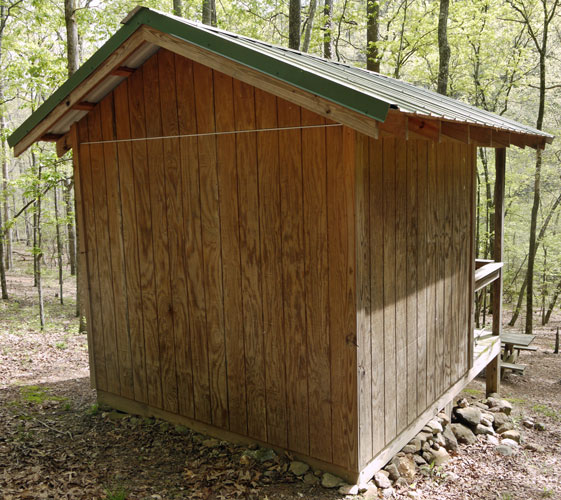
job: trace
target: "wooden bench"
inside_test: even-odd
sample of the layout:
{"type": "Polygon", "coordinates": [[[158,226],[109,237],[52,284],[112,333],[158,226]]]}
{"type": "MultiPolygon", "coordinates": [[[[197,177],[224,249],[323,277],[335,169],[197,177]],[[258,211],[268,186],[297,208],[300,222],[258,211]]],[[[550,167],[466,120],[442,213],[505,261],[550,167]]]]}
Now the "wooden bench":
{"type": "Polygon", "coordinates": [[[534,352],[537,351],[538,348],[534,346],[521,346],[515,345],[514,348],[520,351],[530,351],[534,352]]]}
{"type": "Polygon", "coordinates": [[[526,369],[526,365],[521,365],[513,363],[507,362],[501,362],[500,367],[501,365],[501,371],[504,369],[509,369],[516,372],[523,374],[525,369],[526,369]]]}

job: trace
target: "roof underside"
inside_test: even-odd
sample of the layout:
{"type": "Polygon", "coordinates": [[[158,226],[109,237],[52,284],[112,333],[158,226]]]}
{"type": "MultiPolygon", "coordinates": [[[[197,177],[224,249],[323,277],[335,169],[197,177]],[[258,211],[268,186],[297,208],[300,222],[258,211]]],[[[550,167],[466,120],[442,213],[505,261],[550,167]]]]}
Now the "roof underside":
{"type": "Polygon", "coordinates": [[[147,42],[139,44],[122,58],[118,59],[119,52],[143,25],[194,45],[333,103],[367,118],[381,123],[385,122],[390,109],[409,116],[487,128],[516,135],[518,139],[512,143],[521,146],[541,146],[552,141],[553,136],[533,128],[411,84],[362,69],[276,46],[149,9],[137,8],[123,21],[124,26],[102,47],[62,86],[8,138],[9,145],[16,148],[17,155],[37,140],[52,140],[65,135],[73,123],[81,119],[88,111],[88,105],[98,102],[126,78],[126,72],[115,70],[121,68],[132,70],[139,67],[160,48],[157,44],[147,42]]]}

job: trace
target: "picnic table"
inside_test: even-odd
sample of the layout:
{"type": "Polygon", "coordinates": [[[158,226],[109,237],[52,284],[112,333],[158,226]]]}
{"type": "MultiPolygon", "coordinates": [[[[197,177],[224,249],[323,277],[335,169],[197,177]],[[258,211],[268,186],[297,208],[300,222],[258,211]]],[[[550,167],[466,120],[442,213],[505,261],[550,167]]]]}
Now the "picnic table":
{"type": "Polygon", "coordinates": [[[511,369],[514,371],[523,372],[526,366],[515,363],[517,356],[515,356],[514,351],[527,350],[536,350],[529,345],[535,340],[535,335],[512,333],[503,333],[500,335],[501,343],[504,349],[501,363],[501,367],[511,369]]]}

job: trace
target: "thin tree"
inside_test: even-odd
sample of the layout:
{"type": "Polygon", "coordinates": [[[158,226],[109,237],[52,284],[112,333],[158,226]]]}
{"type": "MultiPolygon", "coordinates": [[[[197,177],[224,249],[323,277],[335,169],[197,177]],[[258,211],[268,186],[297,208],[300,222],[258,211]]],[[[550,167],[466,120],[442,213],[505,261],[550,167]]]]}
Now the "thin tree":
{"type": "Polygon", "coordinates": [[[40,161],[38,165],[35,153],[32,150],[32,170],[36,175],[36,191],[34,217],[34,246],[33,250],[34,270],[34,281],[37,288],[39,304],[39,314],[41,330],[44,330],[45,320],[42,281],[42,271],[41,267],[43,255],[42,248],[42,229],[41,225],[42,207],[42,166],[40,161]]]}
{"type": "Polygon", "coordinates": [[[323,54],[324,58],[328,59],[332,59],[332,26],[333,4],[333,0],[325,0],[324,3],[323,13],[324,17],[323,34],[323,54]]]}
{"type": "Polygon", "coordinates": [[[1,298],[4,300],[8,300],[9,296],[8,295],[6,277],[6,272],[4,262],[4,246],[2,214],[0,210],[0,280],[1,298]]]}
{"type": "Polygon", "coordinates": [[[447,35],[447,29],[449,6],[449,0],[440,0],[440,7],[438,29],[439,66],[437,85],[437,92],[443,95],[447,95],[449,71],[450,51],[447,35]]]}
{"type": "Polygon", "coordinates": [[[202,7],[202,22],[207,25],[216,26],[217,22],[216,13],[216,5],[215,0],[203,0],[202,7]]]}
{"type": "Polygon", "coordinates": [[[173,14],[179,17],[183,17],[182,8],[182,0],[173,0],[173,14]]]}
{"type": "MultiPolygon", "coordinates": [[[[58,269],[59,291],[59,296],[60,304],[63,305],[64,304],[63,293],[63,255],[61,234],[60,227],[59,212],[58,191],[58,187],[55,183],[53,191],[54,204],[55,216],[56,240],[57,258],[58,269]]],[[[55,167],[55,176],[56,174],[56,165],[55,167]]]]}
{"type": "MultiPolygon", "coordinates": [[[[81,290],[83,286],[82,282],[83,278],[77,260],[76,253],[79,227],[77,226],[75,216],[77,207],[73,207],[71,201],[72,197],[71,192],[74,184],[73,173],[64,181],[64,200],[66,208],[69,258],[71,270],[71,274],[76,274],[76,316],[80,318],[79,327],[80,332],[86,332],[85,315],[82,309],[83,299],[81,290]]],[[[78,28],[76,18],[76,0],[65,0],[65,22],[67,34],[67,56],[68,76],[71,77],[78,69],[80,60],[79,53],[79,39],[78,28]]],[[[61,304],[62,302],[62,286],[61,284],[61,304]]]]}
{"type": "Polygon", "coordinates": [[[367,36],[367,46],[366,50],[367,62],[367,69],[371,71],[380,72],[380,56],[377,44],[379,40],[379,16],[380,8],[378,0],[367,0],[367,28],[366,32],[367,36]]]}
{"type": "Polygon", "coordinates": [[[305,24],[304,34],[304,38],[302,46],[302,52],[308,52],[311,39],[311,35],[317,6],[317,0],[310,0],[308,15],[305,24]]]}
{"type": "MultiPolygon", "coordinates": [[[[509,3],[518,15],[533,43],[539,56],[539,97],[538,114],[536,122],[536,128],[542,131],[545,112],[546,84],[546,61],[548,46],[549,30],[560,0],[540,0],[541,12],[540,21],[536,27],[533,17],[533,8],[523,0],[509,0],[509,3]]],[[[541,174],[543,160],[542,151],[539,147],[536,154],[533,201],[531,213],[528,257],[526,297],[526,312],[525,333],[532,334],[533,328],[534,272],[537,247],[537,239],[536,234],[538,213],[540,204],[541,174]]]]}
{"type": "Polygon", "coordinates": [[[289,5],[289,48],[296,50],[300,50],[300,40],[301,18],[301,4],[300,0],[290,0],[289,5]]]}

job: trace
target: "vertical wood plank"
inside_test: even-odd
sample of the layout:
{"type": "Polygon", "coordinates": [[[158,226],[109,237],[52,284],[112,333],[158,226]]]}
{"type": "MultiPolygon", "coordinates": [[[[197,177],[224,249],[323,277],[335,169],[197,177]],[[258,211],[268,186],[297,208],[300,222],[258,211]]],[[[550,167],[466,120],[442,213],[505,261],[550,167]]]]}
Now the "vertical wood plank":
{"type": "MultiPolygon", "coordinates": [[[[228,403],[223,311],[223,291],[221,253],[220,216],[216,156],[216,139],[211,136],[200,136],[198,140],[198,150],[200,179],[202,242],[204,265],[204,283],[206,308],[212,423],[219,427],[228,427],[228,403]]],[[[193,63],[194,85],[197,123],[197,133],[202,134],[215,132],[215,121],[212,70],[197,63],[193,63]]]]}
{"type": "MultiPolygon", "coordinates": [[[[264,132],[257,135],[257,159],[259,171],[259,210],[261,249],[261,267],[263,302],[263,324],[265,343],[266,377],[267,438],[271,444],[287,447],[287,410],[286,406],[285,339],[283,320],[284,294],[282,260],[281,221],[281,192],[280,185],[281,179],[279,157],[279,136],[277,132],[264,132]]],[[[277,99],[271,94],[255,88],[256,129],[276,128],[278,124],[277,117],[277,99]]]]}
{"type": "MultiPolygon", "coordinates": [[[[142,302],[146,368],[146,375],[148,402],[151,406],[162,408],[162,398],[158,334],[158,322],[156,302],[154,267],[153,238],[151,217],[150,182],[146,141],[132,141],[131,146],[134,165],[134,186],[136,201],[136,216],[138,227],[137,231],[140,274],[141,298],[142,302]]],[[[128,78],[128,90],[131,138],[146,138],[146,130],[143,67],[128,78]]]]}
{"type": "MultiPolygon", "coordinates": [[[[326,129],[302,129],[303,196],[305,251],[304,277],[306,302],[306,325],[308,349],[308,389],[309,411],[313,418],[310,422],[310,454],[314,457],[330,462],[332,457],[331,428],[330,338],[329,338],[330,326],[326,312],[329,307],[327,220],[327,198],[326,129]]],[[[325,119],[302,108],[302,126],[325,124],[325,119]]],[[[335,142],[331,145],[330,154],[338,155],[342,154],[342,142],[341,135],[329,135],[335,142]]]]}
{"type": "MultiPolygon", "coordinates": [[[[247,420],[246,380],[242,294],[239,217],[238,210],[238,177],[236,159],[236,138],[234,134],[216,136],[217,146],[218,178],[220,192],[228,194],[220,197],[222,256],[222,262],[224,286],[224,314],[228,383],[230,430],[246,435],[248,431],[247,420]]],[[[214,71],[214,89],[216,128],[218,132],[235,130],[233,87],[232,77],[214,71]]]]}
{"type": "MultiPolygon", "coordinates": [[[[265,367],[261,283],[260,268],[261,264],[260,245],[258,173],[257,167],[256,133],[236,134],[236,148],[238,175],[240,237],[240,249],[242,277],[242,296],[246,360],[246,388],[251,397],[247,399],[248,421],[248,432],[251,437],[262,440],[266,440],[267,425],[265,399],[265,367]]],[[[255,106],[254,87],[234,79],[234,104],[235,124],[237,130],[255,130],[255,106]]]]}
{"type": "MultiPolygon", "coordinates": [[[[212,423],[211,410],[210,381],[207,338],[203,253],[198,142],[197,137],[182,137],[180,141],[181,167],[183,189],[183,199],[185,242],[185,258],[187,273],[189,333],[192,352],[194,418],[206,423],[212,423]]],[[[197,130],[193,68],[192,61],[175,54],[179,133],[183,135],[196,134],[197,130]]]]}
{"type": "Polygon", "coordinates": [[[417,271],[417,340],[418,344],[417,359],[417,415],[421,414],[427,407],[427,300],[429,286],[427,252],[428,227],[427,223],[428,207],[427,191],[428,183],[428,158],[428,142],[420,140],[417,144],[418,161],[417,180],[418,221],[417,244],[418,248],[417,271]]]}
{"type": "MultiPolygon", "coordinates": [[[[288,414],[288,447],[296,452],[309,453],[308,414],[307,355],[305,311],[305,291],[302,279],[304,272],[304,263],[301,257],[304,252],[304,235],[302,197],[302,147],[300,130],[285,130],[279,132],[279,158],[281,178],[282,250],[283,286],[286,291],[284,309],[287,402],[288,414]]],[[[278,98],[278,127],[296,127],[301,125],[300,107],[278,98]]]]}
{"type": "Polygon", "coordinates": [[[470,241],[468,252],[468,272],[469,282],[468,305],[467,309],[469,313],[468,322],[468,368],[473,367],[474,343],[474,324],[475,320],[474,316],[475,302],[474,298],[475,288],[475,235],[476,213],[476,183],[477,161],[477,147],[471,146],[468,164],[468,179],[467,179],[469,203],[470,241]]]}
{"type": "Polygon", "coordinates": [[[407,140],[407,169],[406,182],[407,192],[406,199],[407,203],[406,242],[406,314],[407,370],[407,424],[412,423],[417,414],[417,404],[418,396],[417,385],[419,379],[417,369],[418,365],[417,360],[418,343],[417,343],[419,332],[417,321],[417,290],[418,264],[417,255],[418,217],[419,209],[417,195],[417,159],[418,152],[417,141],[407,140]]]}
{"type": "MultiPolygon", "coordinates": [[[[177,379],[175,365],[175,350],[173,312],[171,294],[167,211],[166,174],[164,164],[164,156],[163,139],[147,140],[147,147],[153,239],[154,251],[154,262],[158,324],[159,357],[160,359],[163,408],[174,413],[178,411],[177,379]]],[[[160,54],[157,53],[143,65],[144,75],[144,91],[147,137],[162,137],[161,103],[158,66],[160,54]]]]}
{"type": "Polygon", "coordinates": [[[452,359],[453,342],[455,334],[454,328],[452,304],[453,304],[453,244],[452,240],[453,226],[452,193],[452,178],[454,174],[454,166],[458,159],[453,156],[454,152],[454,144],[450,142],[444,144],[443,153],[443,177],[444,191],[443,195],[444,207],[444,213],[442,214],[444,219],[443,233],[444,252],[443,256],[444,262],[444,333],[444,382],[441,390],[446,390],[451,385],[452,359]]]}
{"type": "Polygon", "coordinates": [[[329,201],[327,219],[329,278],[329,324],[331,352],[332,419],[333,462],[352,471],[358,470],[358,442],[356,330],[356,270],[355,227],[355,161],[356,135],[355,131],[346,127],[327,128],[327,197],[329,201]],[[342,141],[342,148],[336,148],[342,141]]]}
{"type": "Polygon", "coordinates": [[[136,401],[147,403],[146,362],[144,344],[143,311],[141,292],[139,264],[139,244],[137,236],[136,199],[134,187],[134,169],[132,153],[132,143],[125,140],[131,138],[129,111],[128,85],[126,80],[114,90],[114,98],[116,139],[126,141],[117,143],[119,163],[119,180],[121,196],[122,228],[126,282],[129,337],[130,337],[134,395],[136,401]]]}
{"type": "MultiPolygon", "coordinates": [[[[169,269],[171,291],[171,301],[174,332],[175,362],[178,397],[178,410],[181,415],[192,417],[194,413],[192,361],[189,329],[185,251],[186,246],[183,215],[183,193],[186,188],[182,183],[180,142],[178,138],[163,139],[163,152],[165,175],[166,213],[168,228],[169,269]]],[[[162,135],[167,136],[179,135],[177,92],[175,74],[176,70],[174,54],[162,48],[158,54],[158,67],[161,101],[162,135]]]]}
{"type": "Polygon", "coordinates": [[[396,233],[395,244],[396,266],[396,366],[397,429],[398,433],[404,430],[407,425],[407,408],[408,404],[407,387],[408,380],[407,353],[407,243],[406,235],[407,225],[407,140],[396,140],[396,192],[396,206],[395,229],[396,233]]]}
{"type": "Polygon", "coordinates": [[[460,184],[462,176],[462,159],[466,150],[463,144],[454,144],[453,151],[453,156],[454,162],[451,183],[452,238],[452,321],[454,334],[451,351],[451,384],[461,376],[460,349],[460,336],[461,326],[460,321],[461,313],[460,290],[464,282],[462,274],[461,243],[462,238],[460,231],[460,219],[462,215],[462,203],[460,189],[460,184]]]}
{"type": "MultiPolygon", "coordinates": [[[[107,387],[109,392],[119,395],[120,391],[119,364],[116,338],[114,297],[112,284],[113,280],[111,269],[111,253],[108,228],[109,224],[109,216],[107,206],[107,194],[104,163],[103,148],[102,144],[91,144],[90,149],[91,179],[93,202],[93,207],[95,214],[95,238],[94,242],[97,248],[102,318],[106,369],[107,373],[107,387]]],[[[102,140],[100,113],[100,108],[98,104],[87,116],[89,136],[90,141],[98,142],[102,140]]]]}
{"type": "Polygon", "coordinates": [[[437,229],[438,221],[437,214],[438,206],[436,201],[438,196],[437,185],[436,146],[432,141],[428,143],[428,175],[427,238],[427,266],[426,270],[427,290],[427,404],[429,405],[437,398],[436,375],[436,354],[437,326],[436,293],[438,276],[436,271],[438,259],[437,252],[437,240],[438,236],[437,229]]]}
{"type": "Polygon", "coordinates": [[[446,320],[445,307],[445,270],[446,256],[445,211],[445,181],[446,177],[444,144],[437,145],[436,172],[436,177],[437,187],[435,203],[436,215],[436,232],[437,236],[436,245],[436,351],[435,382],[436,396],[440,395],[444,390],[445,358],[445,324],[446,320]]]}
{"type": "Polygon", "coordinates": [[[385,275],[384,220],[385,213],[384,202],[384,177],[382,140],[369,139],[369,166],[370,228],[370,241],[371,321],[372,385],[372,422],[373,426],[372,443],[372,451],[373,455],[380,451],[386,443],[385,424],[385,386],[386,382],[385,363],[385,338],[386,332],[384,326],[384,279],[385,275]]]}
{"type": "Polygon", "coordinates": [[[83,118],[79,123],[72,126],[71,133],[73,148],[73,155],[76,213],[79,241],[79,261],[81,276],[81,300],[85,301],[88,343],[88,352],[90,364],[90,383],[93,388],[104,390],[107,385],[105,363],[102,341],[100,335],[101,321],[99,312],[99,284],[97,278],[95,247],[91,247],[91,234],[93,230],[93,212],[87,208],[91,206],[91,185],[86,185],[86,179],[90,179],[89,146],[80,144],[88,141],[87,119],[83,118]]]}
{"type": "Polygon", "coordinates": [[[387,445],[397,434],[397,398],[396,347],[396,216],[396,141],[392,139],[383,139],[383,186],[384,194],[383,198],[384,226],[384,339],[385,381],[385,439],[387,445]]]}
{"type": "MultiPolygon", "coordinates": [[[[134,395],[134,390],[130,344],[127,320],[128,315],[126,299],[127,294],[124,259],[124,245],[121,232],[122,218],[120,202],[119,163],[116,144],[110,142],[103,145],[104,165],[107,193],[108,224],[112,280],[115,316],[115,330],[117,346],[121,395],[132,399],[134,395]]],[[[115,129],[113,92],[102,100],[100,104],[100,116],[103,141],[112,141],[116,139],[115,129]]]]}
{"type": "Polygon", "coordinates": [[[362,134],[357,134],[356,156],[355,161],[356,225],[356,239],[357,311],[357,333],[358,355],[357,364],[358,374],[359,420],[359,468],[364,467],[373,456],[373,421],[372,414],[373,394],[372,381],[373,377],[372,352],[371,308],[370,241],[370,200],[369,195],[370,183],[369,160],[369,142],[368,137],[362,134]]]}

